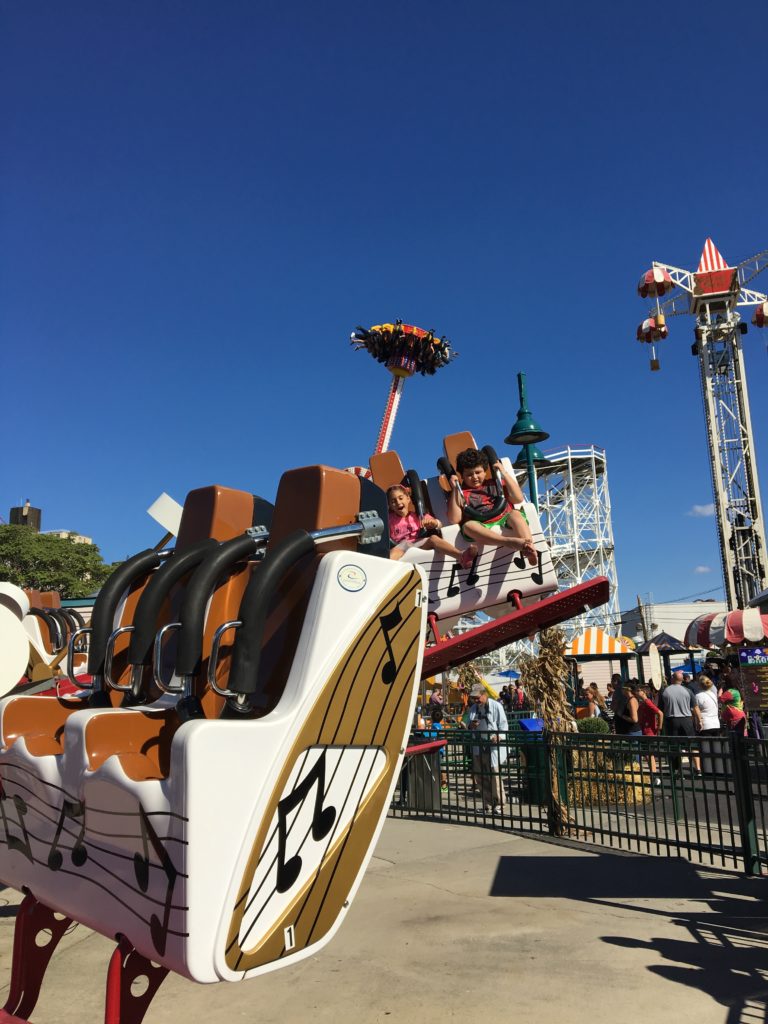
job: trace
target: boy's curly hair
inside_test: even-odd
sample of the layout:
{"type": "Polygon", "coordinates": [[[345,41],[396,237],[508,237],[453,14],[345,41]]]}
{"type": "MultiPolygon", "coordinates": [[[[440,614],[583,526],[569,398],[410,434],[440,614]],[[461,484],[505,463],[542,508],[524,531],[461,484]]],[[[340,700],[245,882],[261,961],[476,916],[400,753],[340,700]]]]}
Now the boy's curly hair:
{"type": "Polygon", "coordinates": [[[481,465],[486,470],[489,466],[489,460],[486,454],[482,451],[475,448],[469,448],[457,454],[456,463],[456,468],[460,473],[467,469],[471,469],[481,465]]]}

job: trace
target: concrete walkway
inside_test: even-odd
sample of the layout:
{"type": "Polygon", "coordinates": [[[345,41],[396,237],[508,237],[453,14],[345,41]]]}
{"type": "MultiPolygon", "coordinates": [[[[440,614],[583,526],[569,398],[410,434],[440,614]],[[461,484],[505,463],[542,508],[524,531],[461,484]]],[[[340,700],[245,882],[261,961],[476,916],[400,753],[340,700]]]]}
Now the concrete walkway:
{"type": "MultiPolygon", "coordinates": [[[[560,1024],[672,1021],[676,1024],[755,1024],[768,1020],[768,881],[694,867],[684,860],[640,858],[609,852],[589,852],[472,827],[390,820],[386,824],[375,857],[347,919],[334,940],[318,955],[300,964],[242,984],[202,986],[169,975],[145,1017],[145,1024],[251,1022],[255,1024],[480,1021],[484,1024],[515,1021],[560,1024]]],[[[33,1021],[37,1024],[101,1024],[109,941],[79,927],[56,950],[33,1021]]],[[[17,892],[0,889],[0,1005],[7,990],[17,892]]]]}

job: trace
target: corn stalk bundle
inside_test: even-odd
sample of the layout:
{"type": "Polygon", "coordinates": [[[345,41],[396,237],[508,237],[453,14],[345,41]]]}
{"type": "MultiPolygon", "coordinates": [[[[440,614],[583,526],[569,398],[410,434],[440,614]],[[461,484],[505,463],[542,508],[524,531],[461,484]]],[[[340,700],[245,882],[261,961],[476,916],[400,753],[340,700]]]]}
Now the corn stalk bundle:
{"type": "MultiPolygon", "coordinates": [[[[518,668],[523,679],[527,695],[533,702],[549,734],[572,730],[574,720],[567,700],[566,685],[569,670],[565,659],[566,639],[565,633],[560,628],[551,628],[541,632],[539,639],[539,650],[537,655],[523,655],[518,662],[518,668]]],[[[550,746],[549,760],[551,803],[549,810],[551,829],[555,835],[567,835],[575,824],[560,798],[558,779],[557,750],[554,744],[550,746]]]]}

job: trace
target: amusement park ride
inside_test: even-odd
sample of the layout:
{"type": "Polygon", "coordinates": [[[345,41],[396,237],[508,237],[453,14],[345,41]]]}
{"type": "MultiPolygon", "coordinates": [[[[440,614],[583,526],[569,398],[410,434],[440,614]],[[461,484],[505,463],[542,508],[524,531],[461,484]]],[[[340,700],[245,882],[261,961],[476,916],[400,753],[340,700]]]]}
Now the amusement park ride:
{"type": "Polygon", "coordinates": [[[648,317],[638,326],[637,340],[651,345],[651,371],[660,370],[655,345],[668,336],[667,317],[691,313],[695,318],[693,354],[698,359],[708,441],[726,599],[730,608],[744,608],[764,589],[767,557],[765,535],[746,381],[740,341],[748,329],[738,309],[755,306],[752,324],[762,328],[768,320],[768,296],[746,287],[768,264],[768,249],[732,267],[726,263],[711,239],[707,239],[696,272],[657,262],[639,279],[638,295],[655,300],[648,317]],[[675,289],[680,290],[668,298],[663,297],[675,289]]]}
{"type": "MultiPolygon", "coordinates": [[[[510,548],[484,546],[467,569],[437,552],[410,547],[399,561],[390,559],[386,487],[408,481],[416,514],[444,512],[449,475],[458,451],[476,444],[469,432],[445,437],[439,475],[423,480],[387,448],[402,382],[412,372],[431,373],[451,359],[450,347],[429,332],[395,323],[356,332],[352,340],[397,372],[375,453],[365,473],[315,466],[284,472],[273,503],[246,492],[212,485],[189,492],[173,547],[142,551],[119,566],[98,594],[89,626],[71,629],[65,666],[72,692],[29,695],[5,654],[5,639],[30,629],[29,596],[8,584],[0,585],[0,729],[0,880],[26,894],[17,918],[10,991],[0,1024],[29,1021],[52,953],[72,922],[81,922],[117,942],[107,973],[106,1024],[140,1024],[162,979],[171,970],[198,982],[240,981],[295,962],[319,950],[338,929],[366,869],[397,783],[421,678],[570,618],[608,600],[608,582],[600,577],[560,592],[534,504],[524,504],[538,559],[535,566],[510,548]],[[488,621],[457,637],[443,635],[458,618],[482,609],[488,621]]],[[[486,485],[505,508],[500,476],[490,473],[486,485]]],[[[468,545],[454,525],[442,534],[462,552],[468,545]]],[[[37,631],[35,643],[50,657],[51,636],[37,631]]]]}

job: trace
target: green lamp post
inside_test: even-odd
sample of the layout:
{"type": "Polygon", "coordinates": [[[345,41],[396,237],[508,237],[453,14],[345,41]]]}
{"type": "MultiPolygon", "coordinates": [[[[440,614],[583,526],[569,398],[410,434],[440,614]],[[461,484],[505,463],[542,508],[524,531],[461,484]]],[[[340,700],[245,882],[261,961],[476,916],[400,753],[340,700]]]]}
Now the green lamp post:
{"type": "Polygon", "coordinates": [[[518,455],[513,464],[514,469],[524,472],[533,487],[532,496],[535,490],[535,498],[532,497],[533,502],[538,510],[538,483],[537,472],[542,469],[552,465],[551,460],[547,459],[537,444],[532,445],[522,446],[518,455]],[[528,451],[530,451],[531,461],[534,468],[534,472],[532,478],[530,475],[530,469],[528,461],[528,451]]]}
{"type": "MultiPolygon", "coordinates": [[[[515,423],[504,442],[511,445],[521,444],[524,448],[531,501],[538,512],[538,499],[534,461],[534,446],[550,437],[549,433],[543,430],[533,417],[527,405],[525,375],[522,371],[517,375],[520,404],[515,423]]],[[[542,452],[538,451],[538,456],[543,458],[542,452]]]]}

